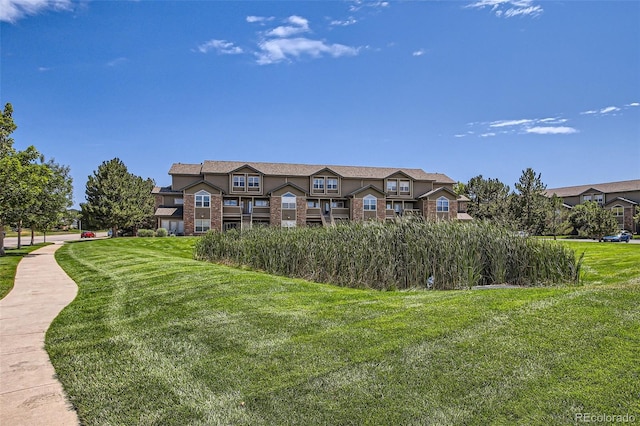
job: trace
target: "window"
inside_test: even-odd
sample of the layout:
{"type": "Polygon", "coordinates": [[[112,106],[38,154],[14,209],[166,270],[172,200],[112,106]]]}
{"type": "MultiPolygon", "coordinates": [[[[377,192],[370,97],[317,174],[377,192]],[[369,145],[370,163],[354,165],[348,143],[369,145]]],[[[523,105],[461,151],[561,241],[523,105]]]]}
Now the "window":
{"type": "Polygon", "coordinates": [[[377,209],[377,198],[371,195],[367,195],[369,196],[364,197],[363,202],[365,212],[366,211],[376,211],[377,209]]]}
{"type": "Polygon", "coordinates": [[[338,179],[334,178],[328,178],[327,181],[327,189],[330,190],[337,190],[338,188],[338,179]]]}
{"type": "Polygon", "coordinates": [[[331,203],[331,207],[334,208],[344,208],[344,202],[342,201],[334,201],[332,202],[331,203]]]}
{"type": "Polygon", "coordinates": [[[260,187],[260,177],[258,176],[249,176],[248,179],[248,187],[251,189],[259,189],[260,187]]]}
{"type": "Polygon", "coordinates": [[[269,201],[264,199],[257,199],[259,200],[255,200],[255,207],[268,207],[269,205],[269,201]]]}
{"type": "Polygon", "coordinates": [[[195,207],[209,207],[210,205],[210,194],[204,191],[199,191],[199,192],[195,194],[195,207]]]}
{"type": "Polygon", "coordinates": [[[296,197],[293,193],[288,192],[282,196],[282,208],[283,210],[288,209],[296,209],[296,197]]]}
{"type": "Polygon", "coordinates": [[[591,201],[592,199],[591,195],[584,195],[583,198],[583,202],[591,201]]]}
{"type": "Polygon", "coordinates": [[[448,212],[449,210],[449,200],[445,197],[441,197],[437,199],[436,210],[438,212],[448,212]]]}
{"type": "Polygon", "coordinates": [[[600,205],[604,204],[604,195],[602,194],[598,194],[594,195],[594,201],[600,204],[600,205]]]}
{"type": "Polygon", "coordinates": [[[198,233],[202,233],[207,232],[210,228],[210,220],[208,219],[195,219],[195,232],[198,233]]]}
{"type": "Polygon", "coordinates": [[[316,190],[324,190],[324,178],[314,178],[313,181],[313,189],[316,190]]]}
{"type": "Polygon", "coordinates": [[[307,203],[308,208],[319,208],[319,201],[317,200],[308,200],[307,203]]]}
{"type": "Polygon", "coordinates": [[[243,175],[234,175],[233,178],[233,189],[236,190],[244,190],[245,186],[245,176],[243,175]]]}
{"type": "Polygon", "coordinates": [[[396,192],[397,190],[397,181],[395,180],[388,180],[387,183],[387,192],[396,192]]]}
{"type": "Polygon", "coordinates": [[[183,205],[184,203],[183,198],[176,198],[174,201],[174,205],[183,205]]]}
{"type": "Polygon", "coordinates": [[[223,206],[238,206],[238,200],[236,199],[225,199],[223,204],[225,205],[223,206]]]}
{"type": "Polygon", "coordinates": [[[400,190],[400,192],[406,192],[406,193],[410,192],[410,182],[406,180],[401,180],[399,184],[400,190]]]}
{"type": "Polygon", "coordinates": [[[624,208],[622,207],[623,206],[617,205],[612,208],[613,215],[616,217],[623,217],[624,215],[624,208]]]}

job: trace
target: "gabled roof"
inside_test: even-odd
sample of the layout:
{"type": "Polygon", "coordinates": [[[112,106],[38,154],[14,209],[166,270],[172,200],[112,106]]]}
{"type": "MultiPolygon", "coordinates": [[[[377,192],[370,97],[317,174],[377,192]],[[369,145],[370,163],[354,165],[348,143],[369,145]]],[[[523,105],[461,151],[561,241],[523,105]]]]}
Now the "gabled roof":
{"type": "Polygon", "coordinates": [[[251,165],[247,163],[245,163],[245,164],[235,169],[230,172],[231,173],[237,172],[239,170],[246,168],[248,168],[252,170],[257,173],[261,173],[259,174],[263,173],[261,172],[251,165]]]}
{"type": "Polygon", "coordinates": [[[323,168],[315,172],[314,175],[320,174],[328,171],[330,174],[335,175],[342,177],[344,177],[337,172],[328,167],[323,167],[323,168]]]}
{"type": "Polygon", "coordinates": [[[579,194],[577,195],[581,195],[587,193],[602,193],[604,192],[600,190],[593,187],[588,187],[590,188],[586,189],[579,194]]]}
{"type": "Polygon", "coordinates": [[[559,197],[579,196],[589,189],[593,189],[597,192],[601,192],[606,194],[611,193],[640,191],[640,179],[632,180],[597,184],[593,184],[555,188],[546,189],[546,193],[549,197],[555,193],[559,197]]]}
{"type": "Polygon", "coordinates": [[[457,200],[458,195],[452,190],[448,188],[444,187],[440,187],[432,190],[418,197],[419,198],[426,198],[436,194],[443,191],[448,193],[456,197],[457,200]]]}
{"type": "Polygon", "coordinates": [[[613,204],[622,202],[627,203],[631,205],[636,206],[640,204],[636,202],[623,197],[616,197],[615,199],[611,200],[606,203],[606,206],[613,205],[613,204]]]}
{"type": "Polygon", "coordinates": [[[183,191],[198,185],[203,184],[212,188],[218,191],[223,194],[227,193],[222,189],[215,185],[205,180],[199,180],[199,181],[191,183],[184,187],[179,190],[183,191]]]}
{"type": "Polygon", "coordinates": [[[374,185],[371,185],[371,184],[364,187],[356,189],[356,190],[346,195],[348,197],[354,196],[362,192],[372,189],[377,192],[383,195],[386,195],[384,191],[374,185]]]}
{"type": "Polygon", "coordinates": [[[266,194],[270,194],[269,195],[282,189],[286,187],[291,187],[307,195],[309,194],[309,192],[301,187],[290,182],[287,182],[271,190],[266,194]]]}
{"type": "Polygon", "coordinates": [[[456,183],[452,179],[442,173],[428,173],[421,169],[409,168],[400,168],[357,166],[322,165],[258,162],[217,161],[206,161],[201,165],[189,165],[178,163],[173,165],[169,174],[227,174],[244,166],[248,166],[266,175],[281,176],[311,176],[325,169],[329,169],[342,177],[349,178],[376,179],[383,179],[390,175],[400,171],[415,180],[430,181],[435,181],[439,183],[456,183]]]}

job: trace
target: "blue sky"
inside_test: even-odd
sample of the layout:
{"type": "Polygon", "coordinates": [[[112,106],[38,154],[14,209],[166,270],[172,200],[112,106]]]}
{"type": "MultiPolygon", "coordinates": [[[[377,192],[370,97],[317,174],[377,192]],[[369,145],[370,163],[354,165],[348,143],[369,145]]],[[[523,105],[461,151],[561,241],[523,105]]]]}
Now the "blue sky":
{"type": "Polygon", "coordinates": [[[13,103],[18,130],[14,134],[17,149],[33,144],[49,158],[70,166],[74,180],[76,205],[83,201],[87,178],[104,161],[119,157],[135,175],[153,178],[159,186],[171,183],[167,172],[173,162],[199,163],[205,160],[229,160],[423,168],[465,182],[477,175],[498,179],[512,187],[526,167],[532,167],[549,187],[640,179],[640,1],[546,1],[524,0],[416,1],[130,1],[0,0],[1,40],[0,101],[13,103]]]}

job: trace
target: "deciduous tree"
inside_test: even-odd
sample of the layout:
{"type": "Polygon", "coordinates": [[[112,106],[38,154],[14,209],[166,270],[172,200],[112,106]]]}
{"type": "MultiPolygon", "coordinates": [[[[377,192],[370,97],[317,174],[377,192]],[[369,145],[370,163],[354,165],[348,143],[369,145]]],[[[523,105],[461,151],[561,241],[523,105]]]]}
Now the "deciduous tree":
{"type": "Polygon", "coordinates": [[[13,109],[10,103],[7,103],[1,115],[0,124],[0,255],[4,255],[4,228],[8,225],[18,225],[18,247],[22,246],[20,234],[23,223],[35,209],[51,176],[51,171],[43,162],[43,157],[34,146],[30,146],[23,151],[16,150],[13,146],[14,141],[10,136],[17,127],[12,119],[13,109]]]}

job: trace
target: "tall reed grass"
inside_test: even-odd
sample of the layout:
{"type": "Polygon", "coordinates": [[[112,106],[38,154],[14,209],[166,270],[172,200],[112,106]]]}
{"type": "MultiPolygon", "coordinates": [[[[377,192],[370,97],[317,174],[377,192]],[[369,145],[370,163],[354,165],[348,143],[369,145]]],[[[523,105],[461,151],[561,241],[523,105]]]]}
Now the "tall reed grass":
{"type": "Polygon", "coordinates": [[[391,222],[353,222],[325,228],[315,227],[288,228],[258,227],[246,231],[209,232],[196,243],[193,254],[196,259],[259,269],[272,274],[296,277],[343,286],[386,290],[418,288],[457,289],[490,284],[543,285],[565,282],[577,282],[579,278],[581,259],[577,259],[574,252],[565,246],[549,241],[521,237],[506,229],[487,222],[433,222],[420,219],[402,219],[391,222]]]}

